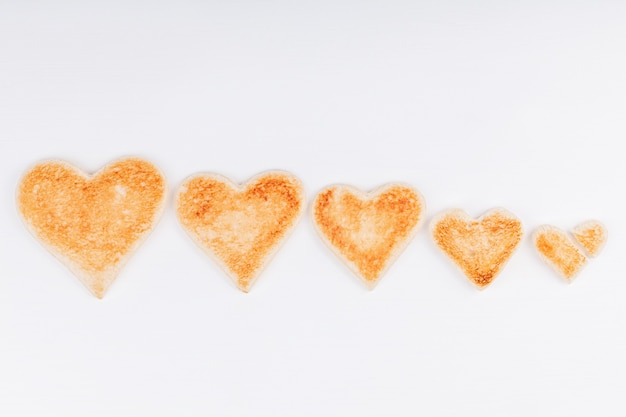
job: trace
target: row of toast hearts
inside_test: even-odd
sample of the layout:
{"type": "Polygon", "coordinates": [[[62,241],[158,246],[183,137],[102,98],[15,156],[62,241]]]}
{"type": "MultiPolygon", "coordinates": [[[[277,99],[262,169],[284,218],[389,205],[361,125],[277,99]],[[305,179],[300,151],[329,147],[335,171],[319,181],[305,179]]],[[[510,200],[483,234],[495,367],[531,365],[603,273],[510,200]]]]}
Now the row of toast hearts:
{"type": "MultiPolygon", "coordinates": [[[[18,210],[28,229],[42,244],[68,267],[95,296],[101,299],[130,257],[154,227],[165,207],[166,183],[164,176],[151,162],[138,158],[126,158],[112,162],[93,175],[89,175],[66,162],[55,160],[39,163],[26,172],[18,185],[17,198],[18,210]]],[[[260,173],[241,186],[218,174],[200,173],[185,179],[176,193],[175,209],[179,221],[187,233],[230,277],[241,291],[248,291],[294,228],[305,209],[304,187],[298,178],[284,170],[260,173]]],[[[314,200],[312,210],[313,223],[321,238],[333,252],[371,289],[414,237],[425,216],[425,200],[416,189],[407,184],[390,183],[368,193],[347,185],[331,185],[320,191],[314,200]]],[[[430,230],[436,244],[478,288],[484,288],[494,280],[519,245],[523,235],[521,220],[507,210],[496,208],[475,219],[458,209],[441,212],[431,221],[430,230]]],[[[588,256],[597,256],[607,239],[607,229],[598,221],[588,221],[574,229],[571,236],[552,226],[540,226],[533,235],[534,244],[543,259],[568,280],[572,280],[585,264],[588,256]]]]}

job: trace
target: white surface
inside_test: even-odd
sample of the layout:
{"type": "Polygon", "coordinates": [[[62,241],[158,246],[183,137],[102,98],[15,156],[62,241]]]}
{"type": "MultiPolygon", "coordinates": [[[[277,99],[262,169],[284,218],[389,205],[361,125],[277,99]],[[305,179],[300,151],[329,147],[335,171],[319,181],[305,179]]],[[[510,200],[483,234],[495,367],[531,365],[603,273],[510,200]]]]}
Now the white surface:
{"type": "Polygon", "coordinates": [[[145,3],[22,2],[0,0],[0,256],[0,415],[5,416],[473,416],[623,416],[626,367],[625,167],[622,141],[626,138],[626,3],[619,1],[559,2],[308,2],[173,2],[145,3]],[[250,293],[244,294],[196,248],[177,223],[170,203],[159,226],[124,270],[103,301],[98,301],[25,231],[14,211],[14,190],[22,171],[40,159],[61,157],[91,172],[124,154],[150,158],[166,173],[172,190],[190,173],[212,170],[242,182],[264,169],[290,170],[304,181],[309,199],[325,185],[342,181],[368,190],[395,179],[415,185],[426,197],[429,218],[443,209],[460,206],[476,217],[493,206],[504,206],[523,219],[527,234],[521,247],[492,286],[480,293],[435,248],[424,227],[373,292],[368,292],[318,240],[307,215],[250,293]],[[610,241],[570,286],[544,265],[529,242],[532,229],[546,222],[567,229],[591,217],[607,224],[610,241]]]}

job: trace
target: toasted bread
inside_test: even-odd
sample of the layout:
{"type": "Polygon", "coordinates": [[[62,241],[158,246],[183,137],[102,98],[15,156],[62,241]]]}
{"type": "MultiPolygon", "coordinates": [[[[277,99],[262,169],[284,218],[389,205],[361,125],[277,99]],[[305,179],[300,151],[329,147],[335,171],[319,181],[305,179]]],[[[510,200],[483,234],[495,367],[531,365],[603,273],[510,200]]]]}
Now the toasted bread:
{"type": "Polygon", "coordinates": [[[583,253],[566,233],[556,227],[549,225],[542,225],[535,230],[533,234],[533,241],[536,248],[543,259],[547,263],[557,272],[571,282],[586,264],[587,259],[583,253]]]}
{"type": "Polygon", "coordinates": [[[117,276],[123,266],[155,226],[164,208],[166,184],[164,177],[158,169],[149,162],[138,158],[128,158],[112,162],[93,175],[88,175],[67,162],[55,160],[39,163],[26,172],[19,184],[17,192],[17,208],[29,231],[51,252],[67,266],[96,297],[101,298],[117,276]]]}
{"type": "Polygon", "coordinates": [[[575,227],[572,232],[573,236],[590,257],[596,257],[602,250],[608,238],[608,232],[605,226],[597,220],[589,220],[575,227]]]}
{"type": "Polygon", "coordinates": [[[305,195],[303,186],[299,179],[287,172],[271,171],[260,174],[243,185],[237,185],[227,178],[217,174],[197,174],[190,177],[182,183],[176,197],[176,210],[179,221],[192,240],[199,246],[220,266],[242,291],[248,292],[261,273],[295,227],[305,207],[305,195]]]}
{"type": "Polygon", "coordinates": [[[435,216],[431,223],[431,233],[436,244],[460,269],[476,287],[483,289],[492,283],[513,254],[520,243],[523,233],[521,221],[514,215],[506,210],[499,208],[489,211],[476,220],[470,217],[465,211],[458,209],[445,211],[435,216]]]}
{"type": "Polygon", "coordinates": [[[389,183],[368,194],[349,185],[332,185],[319,192],[313,204],[313,218],[316,229],[323,241],[369,289],[373,289],[385,272],[411,241],[424,217],[425,203],[420,193],[413,188],[403,184],[389,183]]]}

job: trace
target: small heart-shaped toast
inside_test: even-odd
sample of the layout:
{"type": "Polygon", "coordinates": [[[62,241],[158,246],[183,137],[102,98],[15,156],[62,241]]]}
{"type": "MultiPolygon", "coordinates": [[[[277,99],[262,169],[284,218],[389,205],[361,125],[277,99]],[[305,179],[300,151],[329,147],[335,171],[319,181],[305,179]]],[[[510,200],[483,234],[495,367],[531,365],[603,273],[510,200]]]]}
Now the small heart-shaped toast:
{"type": "Polygon", "coordinates": [[[542,225],[535,230],[533,234],[533,240],[536,248],[543,259],[557,272],[571,282],[586,263],[587,259],[583,253],[566,233],[556,227],[549,225],[542,225]]]}
{"type": "Polygon", "coordinates": [[[333,185],[322,190],[316,197],[313,207],[313,220],[320,237],[335,254],[372,290],[378,281],[413,238],[424,216],[426,203],[420,193],[411,187],[401,184],[392,184],[382,186],[370,193],[365,193],[353,187],[345,185],[333,185]]]}
{"type": "Polygon", "coordinates": [[[473,284],[482,289],[492,283],[516,249],[520,242],[523,234],[521,221],[514,215],[506,210],[499,208],[489,211],[476,220],[470,217],[465,211],[458,209],[449,210],[437,215],[431,222],[431,232],[437,246],[454,262],[473,284]]]}
{"type": "Polygon", "coordinates": [[[66,265],[96,297],[101,298],[117,276],[123,266],[155,226],[164,208],[166,184],[164,177],[156,167],[147,161],[136,158],[129,158],[112,162],[91,177],[65,161],[50,161],[37,164],[24,175],[19,184],[17,194],[18,210],[28,229],[43,245],[66,265]]]}
{"type": "Polygon", "coordinates": [[[215,174],[198,174],[190,177],[181,184],[176,199],[176,210],[179,221],[194,242],[202,248],[231,278],[242,291],[247,292],[297,224],[305,205],[305,195],[303,186],[299,179],[289,173],[276,171],[259,174],[244,185],[237,185],[225,177],[215,174]]]}
{"type": "Polygon", "coordinates": [[[596,257],[602,250],[606,242],[608,235],[607,230],[603,224],[595,220],[589,220],[579,225],[573,229],[572,234],[576,240],[591,257],[596,257]]]}

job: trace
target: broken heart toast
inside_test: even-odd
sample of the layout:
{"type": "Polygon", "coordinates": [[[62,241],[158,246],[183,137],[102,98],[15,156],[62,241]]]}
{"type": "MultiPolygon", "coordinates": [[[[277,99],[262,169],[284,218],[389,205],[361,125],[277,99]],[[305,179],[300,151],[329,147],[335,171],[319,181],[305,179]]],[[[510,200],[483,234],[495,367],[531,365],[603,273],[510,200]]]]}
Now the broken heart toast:
{"type": "Polygon", "coordinates": [[[544,261],[562,276],[571,282],[587,263],[588,259],[584,252],[591,257],[597,256],[602,249],[607,239],[608,234],[606,229],[599,221],[591,220],[579,225],[572,230],[571,236],[557,227],[549,225],[543,225],[537,228],[533,234],[533,239],[535,247],[544,261]]]}
{"type": "Polygon", "coordinates": [[[164,208],[166,184],[165,178],[157,168],[149,162],[138,158],[127,158],[112,162],[93,175],[88,175],[65,161],[53,160],[39,163],[26,172],[19,183],[17,193],[17,208],[28,230],[51,252],[67,266],[96,297],[101,298],[118,275],[123,266],[155,226],[164,208]]]}
{"type": "Polygon", "coordinates": [[[258,277],[295,227],[305,208],[305,195],[303,186],[299,179],[290,173],[278,171],[271,171],[260,174],[242,185],[235,184],[227,178],[216,174],[198,174],[190,177],[181,184],[176,197],[176,211],[179,221],[192,240],[206,252],[230,277],[241,291],[248,292],[258,277]]]}
{"type": "Polygon", "coordinates": [[[366,193],[353,187],[345,185],[335,185],[327,187],[318,193],[313,205],[313,216],[314,224],[320,236],[333,253],[341,259],[365,284],[368,288],[373,289],[385,272],[411,241],[424,217],[425,209],[424,199],[418,191],[406,185],[391,183],[383,186],[370,193],[366,193]]]}
{"type": "Polygon", "coordinates": [[[439,214],[432,220],[430,230],[436,245],[452,260],[474,285],[481,289],[491,284],[519,245],[523,234],[521,221],[514,215],[506,210],[497,208],[489,211],[477,219],[471,218],[465,211],[458,209],[449,210],[439,214]]]}

